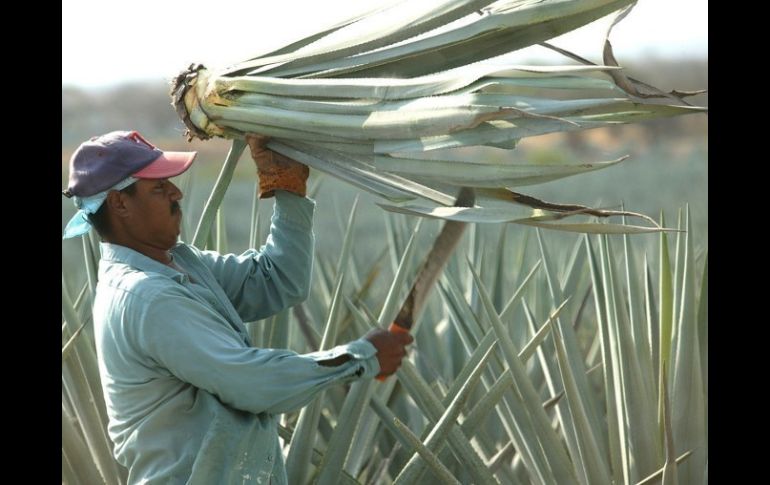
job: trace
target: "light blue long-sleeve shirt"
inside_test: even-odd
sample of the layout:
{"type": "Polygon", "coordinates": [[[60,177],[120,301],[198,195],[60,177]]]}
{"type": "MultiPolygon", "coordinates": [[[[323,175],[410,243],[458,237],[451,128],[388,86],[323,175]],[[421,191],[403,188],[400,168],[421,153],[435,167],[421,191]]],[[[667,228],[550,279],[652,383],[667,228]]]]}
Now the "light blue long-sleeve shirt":
{"type": "Polygon", "coordinates": [[[321,390],[333,384],[377,376],[379,369],[374,346],[363,338],[327,351],[302,355],[286,350],[252,348],[243,322],[264,318],[304,300],[308,293],[314,243],[312,229],[313,201],[277,190],[270,235],[260,251],[249,250],[240,255],[222,255],[180,243],[170,251],[180,272],[121,245],[102,243],[98,287],[93,312],[100,374],[109,416],[109,430],[117,460],[129,469],[129,483],[198,484],[286,484],[286,474],[277,434],[278,414],[304,407],[321,390]],[[352,358],[338,367],[322,366],[317,362],[348,354],[352,358]]]}

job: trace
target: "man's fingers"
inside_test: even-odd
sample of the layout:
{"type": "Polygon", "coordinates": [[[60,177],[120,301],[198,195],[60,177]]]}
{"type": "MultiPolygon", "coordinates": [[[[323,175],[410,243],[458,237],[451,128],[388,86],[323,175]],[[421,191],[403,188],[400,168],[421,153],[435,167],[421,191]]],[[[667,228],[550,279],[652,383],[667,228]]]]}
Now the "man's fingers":
{"type": "Polygon", "coordinates": [[[256,158],[265,148],[271,137],[255,134],[247,134],[245,138],[250,148],[253,158],[256,158]]]}
{"type": "Polygon", "coordinates": [[[265,145],[269,142],[270,138],[269,136],[260,135],[251,133],[245,136],[246,140],[249,145],[255,145],[261,147],[265,145]]]}

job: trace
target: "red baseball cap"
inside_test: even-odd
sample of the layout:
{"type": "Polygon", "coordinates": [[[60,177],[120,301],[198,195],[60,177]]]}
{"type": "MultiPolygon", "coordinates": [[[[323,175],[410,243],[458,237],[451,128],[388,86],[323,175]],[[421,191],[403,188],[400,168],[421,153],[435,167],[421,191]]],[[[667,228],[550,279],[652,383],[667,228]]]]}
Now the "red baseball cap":
{"type": "Polygon", "coordinates": [[[62,193],[67,196],[88,197],[108,189],[130,176],[137,178],[152,179],[169,178],[179,175],[189,168],[198,152],[180,152],[162,151],[151,144],[136,131],[114,131],[94,138],[80,145],[70,160],[70,171],[68,189],[62,193]]]}

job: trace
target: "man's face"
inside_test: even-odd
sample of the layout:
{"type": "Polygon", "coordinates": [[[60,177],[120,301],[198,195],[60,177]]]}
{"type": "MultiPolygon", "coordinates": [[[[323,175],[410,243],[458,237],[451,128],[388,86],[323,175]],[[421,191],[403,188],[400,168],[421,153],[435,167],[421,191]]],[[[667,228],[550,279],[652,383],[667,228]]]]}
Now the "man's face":
{"type": "Polygon", "coordinates": [[[182,191],[167,179],[141,179],[136,182],[136,192],[125,199],[125,203],[130,212],[129,218],[126,222],[128,231],[131,237],[140,243],[157,249],[168,250],[176,244],[181,228],[182,212],[178,202],[183,196],[182,191]]]}

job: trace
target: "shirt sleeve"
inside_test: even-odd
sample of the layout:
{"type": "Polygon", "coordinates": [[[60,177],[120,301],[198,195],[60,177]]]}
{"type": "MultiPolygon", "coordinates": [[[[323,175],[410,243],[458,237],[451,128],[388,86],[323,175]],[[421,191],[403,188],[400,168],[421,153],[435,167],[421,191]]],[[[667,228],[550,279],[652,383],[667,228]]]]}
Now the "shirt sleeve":
{"type": "Polygon", "coordinates": [[[277,414],[295,410],[307,404],[320,391],[332,384],[375,377],[380,371],[375,348],[369,341],[361,339],[324,351],[301,355],[288,350],[251,348],[245,345],[224,319],[211,309],[186,297],[181,290],[170,288],[155,296],[146,309],[136,328],[136,344],[145,351],[155,365],[167,370],[177,378],[216,395],[221,401],[235,408],[249,412],[277,414]],[[343,354],[350,354],[350,360],[338,366],[331,367],[320,365],[320,361],[332,359],[343,354]]]}
{"type": "Polygon", "coordinates": [[[211,251],[201,251],[201,261],[212,273],[243,320],[252,321],[265,318],[305,300],[308,296],[313,259],[314,237],[312,227],[315,204],[312,200],[278,189],[275,195],[275,203],[270,232],[265,244],[259,251],[251,249],[239,255],[230,254],[224,255],[211,251]]]}

